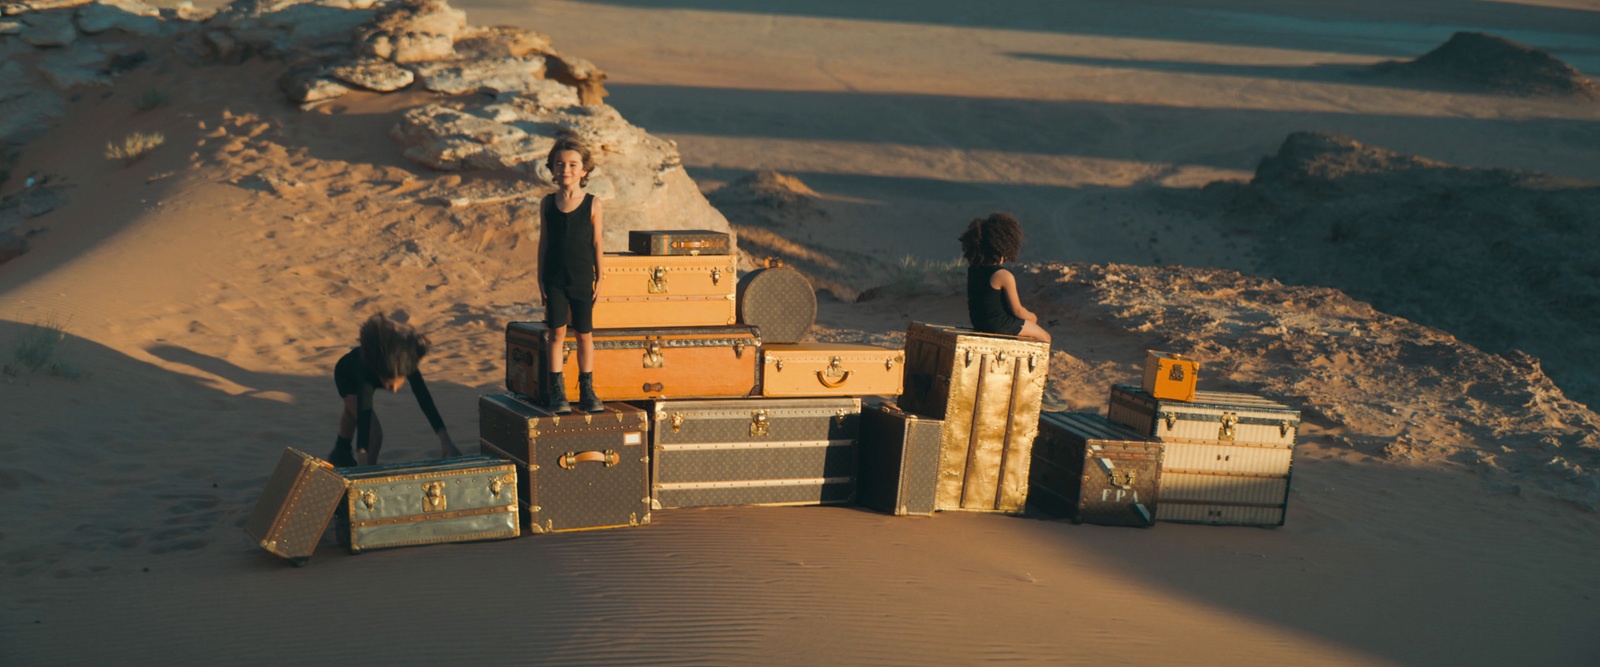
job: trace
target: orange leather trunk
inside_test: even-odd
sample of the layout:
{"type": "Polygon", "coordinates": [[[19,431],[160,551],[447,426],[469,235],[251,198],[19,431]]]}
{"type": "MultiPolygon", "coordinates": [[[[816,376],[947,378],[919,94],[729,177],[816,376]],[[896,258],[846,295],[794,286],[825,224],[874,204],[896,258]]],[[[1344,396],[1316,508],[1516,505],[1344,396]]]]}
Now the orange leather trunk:
{"type": "MultiPolygon", "coordinates": [[[[664,398],[730,398],[757,395],[761,340],[755,328],[746,326],[720,327],[611,329],[594,331],[595,353],[594,373],[596,393],[604,402],[664,398]]],[[[512,392],[528,396],[540,403],[544,402],[548,328],[541,322],[514,322],[507,325],[506,387],[512,392]]],[[[563,377],[568,398],[578,398],[577,336],[569,330],[564,345],[563,377]]]]}
{"type": "Polygon", "coordinates": [[[735,266],[736,257],[730,255],[658,256],[607,253],[604,259],[604,280],[593,311],[595,329],[728,326],[736,323],[736,296],[738,281],[735,266]]]}

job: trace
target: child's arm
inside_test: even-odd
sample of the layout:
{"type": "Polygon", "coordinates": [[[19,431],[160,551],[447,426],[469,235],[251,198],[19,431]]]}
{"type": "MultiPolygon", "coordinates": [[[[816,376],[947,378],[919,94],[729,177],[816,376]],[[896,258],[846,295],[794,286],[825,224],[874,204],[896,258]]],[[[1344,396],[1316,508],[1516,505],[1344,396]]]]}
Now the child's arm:
{"type": "Polygon", "coordinates": [[[541,199],[538,215],[539,219],[539,234],[536,259],[536,281],[539,292],[541,306],[546,304],[546,293],[543,281],[544,265],[546,258],[546,252],[548,233],[548,229],[544,211],[544,200],[541,199]]]}
{"type": "Polygon", "coordinates": [[[591,219],[594,232],[593,244],[595,255],[596,280],[594,294],[596,303],[600,294],[605,275],[603,259],[604,255],[602,242],[603,236],[603,212],[600,199],[595,198],[591,205],[591,219]]]}
{"type": "Polygon", "coordinates": [[[1037,315],[1023,307],[1020,301],[1016,282],[1012,273],[1005,269],[1001,269],[993,274],[990,280],[991,287],[1003,290],[1011,311],[1013,315],[1028,322],[1037,322],[1037,315]]]}

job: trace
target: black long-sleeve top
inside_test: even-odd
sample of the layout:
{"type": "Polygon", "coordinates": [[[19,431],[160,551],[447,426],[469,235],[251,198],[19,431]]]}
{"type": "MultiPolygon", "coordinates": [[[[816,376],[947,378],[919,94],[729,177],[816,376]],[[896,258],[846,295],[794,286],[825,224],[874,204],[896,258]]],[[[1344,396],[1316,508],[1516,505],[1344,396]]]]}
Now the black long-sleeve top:
{"type": "MultiPolygon", "coordinates": [[[[374,393],[382,380],[361,360],[360,348],[356,347],[339,359],[334,368],[335,381],[341,397],[353,395],[357,396],[357,430],[355,443],[358,451],[366,450],[370,441],[370,429],[374,393]]],[[[405,377],[421,409],[435,433],[445,427],[444,423],[419,370],[405,377]]]]}

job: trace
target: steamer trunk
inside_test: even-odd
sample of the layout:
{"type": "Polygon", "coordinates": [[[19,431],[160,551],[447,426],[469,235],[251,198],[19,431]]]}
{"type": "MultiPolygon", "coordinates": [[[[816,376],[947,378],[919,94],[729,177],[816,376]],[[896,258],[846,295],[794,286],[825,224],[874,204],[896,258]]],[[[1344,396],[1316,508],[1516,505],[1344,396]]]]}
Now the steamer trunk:
{"type": "Polygon", "coordinates": [[[897,404],[908,412],[944,420],[936,509],[1022,513],[1027,498],[1031,448],[1037,429],[1045,378],[1048,372],[1049,348],[1045,343],[1008,336],[984,334],[949,326],[912,323],[907,332],[904,391],[897,404]]]}
{"type": "Polygon", "coordinates": [[[1195,402],[1158,399],[1138,388],[1118,384],[1112,389],[1108,418],[1161,440],[1165,449],[1157,520],[1232,525],[1282,525],[1285,519],[1295,436],[1301,420],[1297,410],[1265,399],[1240,393],[1197,391],[1195,402]]]}
{"type": "Polygon", "coordinates": [[[1152,526],[1157,512],[1157,496],[1162,468],[1162,443],[1095,414],[1047,412],[1041,415],[1039,434],[1034,443],[1029,502],[1049,513],[1070,518],[1076,522],[1104,525],[1152,526]]]}
{"type": "Polygon", "coordinates": [[[604,260],[604,280],[594,308],[594,328],[599,329],[649,327],[696,327],[733,325],[736,321],[736,295],[738,281],[734,257],[730,255],[672,256],[652,256],[606,253],[604,260]]]}
{"type": "Polygon", "coordinates": [[[904,412],[892,404],[874,404],[863,409],[860,444],[860,468],[858,476],[858,502],[864,506],[897,515],[931,516],[935,508],[934,503],[939,473],[939,459],[943,422],[904,412]]]}
{"type": "MultiPolygon", "coordinates": [[[[603,401],[617,401],[677,397],[745,397],[758,394],[761,338],[751,326],[687,328],[595,330],[595,391],[603,401]]],[[[507,325],[506,389],[530,397],[542,405],[545,400],[545,371],[547,328],[543,323],[513,322],[507,325]]],[[[578,396],[577,335],[569,330],[565,348],[564,380],[568,397],[578,396]]]]}
{"type": "Polygon", "coordinates": [[[795,269],[778,264],[750,272],[741,279],[737,289],[738,323],[758,327],[764,340],[774,343],[791,343],[800,341],[808,334],[816,318],[817,304],[814,290],[808,280],[795,269]]]}
{"type": "Polygon", "coordinates": [[[299,566],[306,564],[336,511],[345,492],[345,481],[329,463],[292,448],[286,448],[245,526],[245,530],[262,548],[299,566]]]}
{"type": "Polygon", "coordinates": [[[349,484],[345,511],[348,518],[348,546],[351,553],[374,549],[452,542],[463,542],[510,538],[520,535],[517,506],[517,478],[513,467],[505,461],[483,456],[472,456],[449,459],[345,468],[339,470],[349,484]]]}
{"type": "Polygon", "coordinates": [[[763,344],[763,355],[761,395],[771,397],[834,396],[897,396],[902,392],[904,352],[875,346],[821,343],[795,343],[791,344],[763,344]]]}
{"type": "Polygon", "coordinates": [[[653,506],[658,509],[709,506],[750,505],[806,505],[848,503],[855,495],[861,403],[859,398],[811,398],[805,399],[697,400],[655,400],[646,406],[651,413],[652,481],[653,506]]]}
{"type": "Polygon", "coordinates": [[[648,478],[647,413],[626,403],[607,403],[602,413],[555,415],[511,395],[484,395],[479,398],[481,453],[509,460],[516,468],[520,498],[532,533],[646,525],[651,522],[648,478]]]}
{"type": "Polygon", "coordinates": [[[690,255],[728,255],[730,250],[730,234],[708,230],[634,230],[629,232],[629,252],[638,255],[661,256],[690,255]]]}

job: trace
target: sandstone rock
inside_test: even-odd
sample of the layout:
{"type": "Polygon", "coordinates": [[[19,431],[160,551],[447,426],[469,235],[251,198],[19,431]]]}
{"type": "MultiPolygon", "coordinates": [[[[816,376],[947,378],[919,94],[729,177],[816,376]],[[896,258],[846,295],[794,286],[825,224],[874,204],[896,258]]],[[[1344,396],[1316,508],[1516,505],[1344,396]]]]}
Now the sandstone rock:
{"type": "Polygon", "coordinates": [[[376,17],[371,23],[360,28],[355,37],[358,53],[402,63],[424,62],[452,56],[454,37],[466,27],[465,12],[451,8],[442,0],[406,0],[376,17]]]}
{"type": "Polygon", "coordinates": [[[361,7],[347,0],[237,0],[219,11],[206,24],[209,29],[223,33],[242,46],[276,55],[303,55],[317,57],[333,57],[350,50],[351,38],[356,28],[368,22],[376,15],[375,11],[361,7]]]}
{"type": "Polygon", "coordinates": [[[27,27],[21,21],[0,21],[0,36],[20,34],[27,27]]]}
{"type": "Polygon", "coordinates": [[[485,28],[471,28],[457,36],[454,47],[456,53],[463,58],[503,58],[512,57],[519,58],[532,54],[553,53],[550,37],[529,30],[510,26],[496,26],[485,28]]]}
{"type": "Polygon", "coordinates": [[[1574,97],[1600,101],[1600,88],[1575,68],[1543,51],[1492,34],[1464,31],[1455,33],[1445,44],[1411,61],[1388,61],[1371,66],[1368,71],[1375,75],[1438,82],[1448,86],[1489,93],[1526,96],[1574,97]]]}
{"type": "Polygon", "coordinates": [[[365,58],[348,62],[329,68],[327,75],[339,81],[371,90],[382,92],[390,92],[404,88],[414,81],[414,72],[385,60],[374,58],[365,58]]]}
{"type": "Polygon", "coordinates": [[[23,22],[28,26],[23,32],[21,36],[24,41],[36,47],[56,47],[69,45],[75,41],[78,36],[78,31],[73,22],[71,12],[53,11],[51,12],[31,12],[23,15],[23,22]]]}
{"type": "Polygon", "coordinates": [[[591,62],[581,58],[551,52],[548,57],[548,77],[575,88],[582,103],[587,106],[601,105],[606,94],[603,84],[608,76],[591,62]]]}
{"type": "Polygon", "coordinates": [[[138,2],[95,2],[78,7],[76,14],[76,22],[80,31],[89,34],[96,34],[115,29],[135,36],[148,37],[160,36],[169,32],[169,24],[162,19],[158,10],[138,2]]]}
{"type": "Polygon", "coordinates": [[[79,42],[70,47],[52,52],[38,61],[37,65],[58,88],[69,88],[86,85],[105,86],[111,85],[112,81],[106,70],[112,57],[89,43],[79,42]]]}
{"type": "Polygon", "coordinates": [[[9,15],[15,15],[45,10],[74,7],[85,4],[94,0],[25,0],[21,2],[13,2],[0,5],[0,14],[9,15]]]}
{"type": "Polygon", "coordinates": [[[335,98],[350,92],[350,89],[331,79],[326,77],[323,68],[295,68],[286,72],[279,80],[279,85],[293,102],[306,103],[335,98]]]}
{"type": "Polygon", "coordinates": [[[450,94],[470,93],[486,88],[503,93],[517,93],[541,88],[545,62],[544,57],[535,55],[524,58],[511,57],[487,60],[454,60],[425,63],[413,67],[422,83],[428,90],[450,94]]]}

